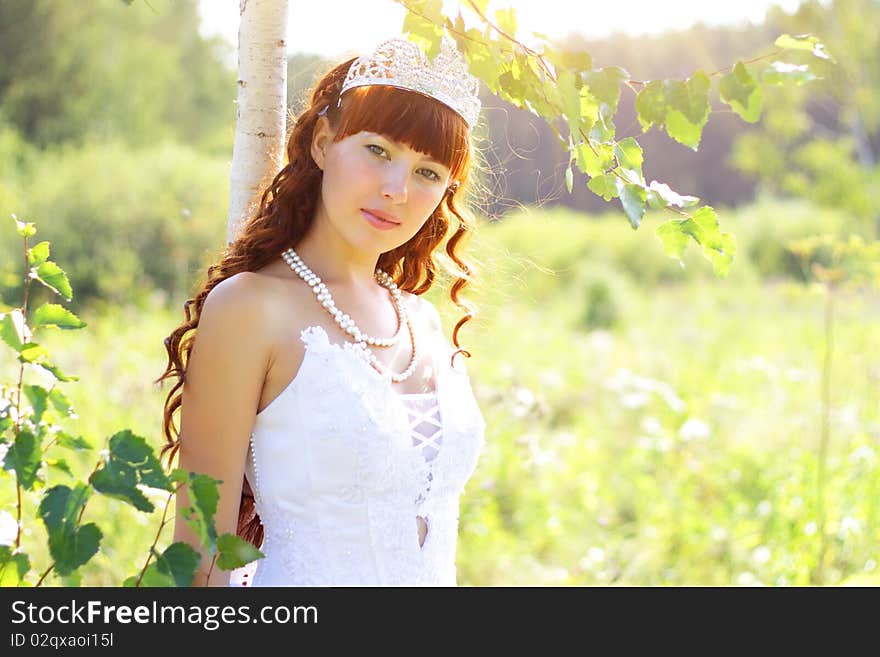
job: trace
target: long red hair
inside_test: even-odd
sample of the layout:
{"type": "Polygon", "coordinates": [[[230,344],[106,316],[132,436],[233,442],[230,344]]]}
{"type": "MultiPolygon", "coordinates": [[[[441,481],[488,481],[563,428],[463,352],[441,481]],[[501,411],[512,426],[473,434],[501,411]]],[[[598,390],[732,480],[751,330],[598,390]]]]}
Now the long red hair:
{"type": "MultiPolygon", "coordinates": [[[[206,281],[199,286],[196,295],[184,303],[185,319],[164,341],[168,357],[167,369],[155,382],[176,378],[164,403],[163,430],[166,442],[162,450],[170,466],[179,448],[179,429],[173,420],[181,405],[186,366],[192,349],[202,307],[208,294],[218,283],[240,272],[260,270],[288,247],[295,247],[309,230],[320,193],[322,172],[309,154],[314,127],[321,113],[325,112],[337,141],[364,130],[379,133],[427,154],[447,166],[455,180],[423,227],[406,243],[379,256],[378,267],[390,274],[400,289],[420,296],[431,288],[438,274],[450,276],[450,300],[465,313],[452,330],[456,354],[471,356],[458,342],[458,330],[474,315],[473,306],[458,295],[472,278],[473,268],[460,254],[473,232],[474,220],[458,204],[467,192],[472,159],[472,140],[465,121],[447,106],[421,94],[386,86],[365,86],[347,90],[339,105],[341,86],[353,59],[337,65],[316,83],[311,92],[308,107],[294,120],[286,146],[287,162],[261,194],[259,204],[251,210],[235,240],[227,246],[219,261],[208,268],[206,281]]],[[[255,509],[253,494],[245,478],[236,533],[259,548],[263,539],[263,528],[255,509]]]]}

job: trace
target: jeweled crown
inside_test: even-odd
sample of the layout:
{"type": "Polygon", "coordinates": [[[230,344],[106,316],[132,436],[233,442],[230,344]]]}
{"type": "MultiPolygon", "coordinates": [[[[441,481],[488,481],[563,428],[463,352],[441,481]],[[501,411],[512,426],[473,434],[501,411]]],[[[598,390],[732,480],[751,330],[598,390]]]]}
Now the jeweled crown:
{"type": "Polygon", "coordinates": [[[390,39],[383,42],[369,55],[361,56],[353,62],[342,85],[340,96],[347,90],[355,87],[373,85],[386,85],[417,92],[440,101],[458,113],[472,129],[477,122],[481,105],[479,98],[479,81],[468,72],[467,64],[457,50],[453,41],[444,35],[441,42],[440,51],[433,61],[429,60],[415,43],[399,38],[390,39]]]}

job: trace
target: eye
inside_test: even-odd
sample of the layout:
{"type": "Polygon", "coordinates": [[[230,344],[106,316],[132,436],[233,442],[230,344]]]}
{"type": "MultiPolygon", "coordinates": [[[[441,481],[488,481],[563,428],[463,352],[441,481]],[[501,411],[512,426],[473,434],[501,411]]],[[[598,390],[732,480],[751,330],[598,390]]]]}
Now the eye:
{"type": "MultiPolygon", "coordinates": [[[[377,144],[366,144],[365,146],[369,151],[378,156],[386,159],[390,159],[387,150],[383,147],[377,144]]],[[[422,176],[431,182],[439,182],[442,180],[442,176],[431,169],[423,168],[418,170],[422,176]]]]}
{"type": "Polygon", "coordinates": [[[424,177],[433,182],[439,182],[441,179],[440,175],[432,170],[423,168],[418,171],[423,172],[424,177]]]}

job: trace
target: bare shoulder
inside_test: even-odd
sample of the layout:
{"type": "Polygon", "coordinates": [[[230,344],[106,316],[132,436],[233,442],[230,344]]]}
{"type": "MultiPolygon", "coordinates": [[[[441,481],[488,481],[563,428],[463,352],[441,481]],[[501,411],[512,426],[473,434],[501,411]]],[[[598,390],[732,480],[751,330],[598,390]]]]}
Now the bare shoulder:
{"type": "Polygon", "coordinates": [[[254,272],[244,271],[225,279],[219,283],[211,290],[206,298],[205,307],[211,306],[216,311],[224,311],[243,306],[254,307],[264,302],[267,285],[266,277],[254,272]]]}
{"type": "Polygon", "coordinates": [[[234,316],[238,324],[259,325],[277,301],[279,282],[277,278],[256,272],[247,271],[236,274],[218,283],[207,296],[202,311],[202,315],[209,314],[225,319],[234,316]]]}
{"type": "Polygon", "coordinates": [[[207,295],[199,317],[198,332],[201,336],[198,340],[205,341],[211,336],[224,345],[226,349],[246,350],[259,359],[265,361],[271,341],[271,335],[266,326],[265,320],[270,303],[271,290],[266,278],[253,272],[241,272],[219,282],[207,295]]]}

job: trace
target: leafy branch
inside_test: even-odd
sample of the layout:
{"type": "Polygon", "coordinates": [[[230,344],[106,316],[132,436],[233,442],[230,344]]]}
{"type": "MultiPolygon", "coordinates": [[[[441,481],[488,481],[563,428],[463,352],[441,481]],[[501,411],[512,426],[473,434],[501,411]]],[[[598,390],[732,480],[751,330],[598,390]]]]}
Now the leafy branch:
{"type": "Polygon", "coordinates": [[[22,304],[16,308],[0,302],[0,339],[18,355],[19,367],[17,381],[0,395],[0,447],[4,449],[3,470],[14,474],[17,504],[17,527],[14,545],[0,545],[0,586],[30,585],[26,578],[33,565],[21,546],[25,496],[32,497],[47,534],[50,560],[33,585],[41,587],[52,572],[68,577],[97,555],[104,534],[95,522],[82,523],[87,504],[95,493],[124,502],[141,512],[151,514],[156,510],[142,489],[147,488],[169,492],[153,543],[149,546],[146,561],[137,576],[126,579],[124,586],[191,586],[201,557],[195,549],[184,542],[173,543],[160,554],[156,549],[167,521],[170,502],[183,485],[189,485],[193,506],[181,510],[212,557],[212,563],[225,570],[237,568],[263,555],[252,545],[229,533],[218,537],[213,523],[218,500],[217,479],[176,469],[167,476],[155,452],[146,439],[126,429],[112,434],[88,476],[78,481],[64,459],[50,458],[49,450],[61,449],[79,451],[93,449],[88,439],[72,435],[56,424],[57,419],[77,417],[70,400],[56,384],[79,379],[65,374],[49,360],[49,350],[33,340],[38,329],[57,328],[67,330],[81,329],[87,325],[61,304],[43,303],[28,320],[29,282],[36,281],[69,301],[74,296],[66,273],[50,259],[50,244],[43,241],[29,248],[27,239],[37,233],[34,223],[23,222],[13,215],[18,235],[24,239],[25,278],[22,304]],[[50,388],[25,383],[25,368],[36,368],[51,375],[54,382],[50,388]],[[51,467],[74,479],[72,486],[60,484],[47,488],[47,469],[51,467]],[[5,398],[8,389],[15,399],[5,398]]]}
{"type": "Polygon", "coordinates": [[[711,110],[709,98],[714,79],[720,99],[745,121],[753,124],[761,118],[764,85],[800,84],[817,78],[807,66],[775,60],[762,68],[756,66],[789,51],[809,52],[813,57],[833,61],[816,37],[783,35],[775,41],[776,50],[709,73],[698,70],[687,79],[635,80],[621,67],[594,68],[590,53],[567,51],[543,35],[533,35],[541,43],[536,49],[517,39],[516,13],[511,7],[497,10],[492,20],[487,14],[488,0],[465,0],[464,7],[470,9],[480,27],[466,27],[461,8],[454,19],[443,14],[442,0],[396,0],[407,9],[402,30],[432,58],[438,54],[442,38],[453,38],[468,64],[470,72],[500,98],[545,120],[570,158],[564,177],[569,194],[574,190],[574,168],[587,176],[587,188],[607,201],[618,199],[632,228],[639,228],[647,208],[664,209],[682,217],[663,223],[655,229],[666,253],[680,261],[691,239],[698,244],[718,275],[727,274],[737,248],[733,235],[721,231],[717,215],[711,206],[699,206],[699,198],[678,193],[662,182],[647,183],[642,172],[643,151],[635,138],[617,139],[614,122],[622,85],[636,92],[635,108],[643,133],[655,125],[684,146],[697,150],[711,110]]]}

